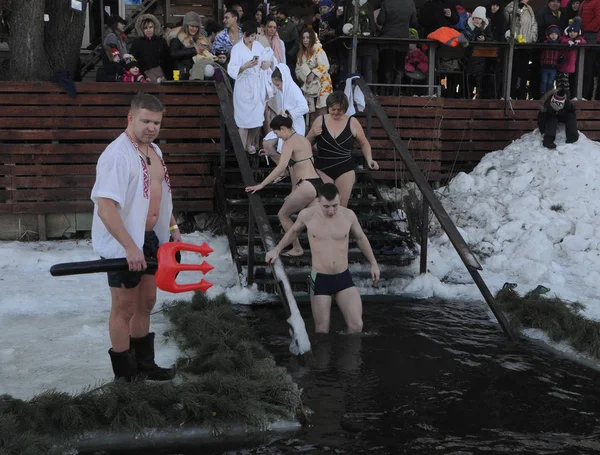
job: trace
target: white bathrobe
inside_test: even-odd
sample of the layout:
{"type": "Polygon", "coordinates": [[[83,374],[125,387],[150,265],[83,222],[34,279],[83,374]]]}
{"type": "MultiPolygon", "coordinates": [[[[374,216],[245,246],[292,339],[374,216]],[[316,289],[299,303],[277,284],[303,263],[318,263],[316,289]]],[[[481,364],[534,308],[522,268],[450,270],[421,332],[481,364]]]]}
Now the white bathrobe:
{"type": "MultiPolygon", "coordinates": [[[[308,113],[309,109],[307,101],[299,86],[293,80],[289,68],[285,63],[281,63],[276,65],[282,75],[282,90],[276,89],[275,93],[277,104],[277,113],[287,110],[290,114],[292,118],[294,130],[300,135],[305,136],[306,132],[306,125],[304,115],[308,113]]],[[[275,139],[276,135],[271,130],[263,140],[275,139]]],[[[277,150],[281,152],[283,141],[279,138],[277,150]]]]}
{"type": "Polygon", "coordinates": [[[228,74],[236,81],[233,94],[235,123],[238,127],[247,129],[261,127],[264,121],[265,106],[267,99],[267,93],[265,89],[265,80],[268,76],[267,71],[263,71],[260,64],[252,68],[246,69],[239,75],[240,67],[249,61],[255,56],[261,57],[266,50],[258,41],[253,41],[252,50],[249,50],[242,40],[232,47],[230,61],[228,67],[228,74]]]}

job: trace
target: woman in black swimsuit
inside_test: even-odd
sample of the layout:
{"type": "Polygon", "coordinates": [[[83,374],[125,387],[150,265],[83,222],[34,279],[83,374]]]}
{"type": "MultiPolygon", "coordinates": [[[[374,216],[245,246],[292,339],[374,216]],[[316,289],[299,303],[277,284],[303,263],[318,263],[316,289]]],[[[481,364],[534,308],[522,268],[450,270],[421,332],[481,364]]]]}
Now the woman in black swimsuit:
{"type": "Polygon", "coordinates": [[[328,115],[317,117],[306,138],[312,143],[317,142],[318,154],[315,160],[315,165],[324,182],[334,182],[340,193],[340,205],[347,207],[355,180],[355,164],[352,154],[355,139],[357,141],[365,158],[368,168],[374,170],[380,169],[377,162],[372,159],[371,147],[358,120],[345,114],[349,105],[346,95],[339,90],[329,95],[326,102],[328,110],[328,115]]]}
{"type": "MultiPolygon", "coordinates": [[[[293,226],[291,215],[299,212],[315,202],[323,182],[314,165],[311,145],[306,138],[296,133],[292,127],[293,123],[291,115],[286,111],[287,115],[278,115],[271,121],[270,126],[273,132],[284,141],[280,159],[277,165],[267,177],[259,185],[246,187],[246,192],[253,193],[263,188],[268,184],[273,182],[288,165],[297,183],[277,214],[285,232],[293,226]]],[[[295,240],[292,249],[282,255],[287,256],[299,256],[303,254],[303,250],[298,240],[295,240]]]]}

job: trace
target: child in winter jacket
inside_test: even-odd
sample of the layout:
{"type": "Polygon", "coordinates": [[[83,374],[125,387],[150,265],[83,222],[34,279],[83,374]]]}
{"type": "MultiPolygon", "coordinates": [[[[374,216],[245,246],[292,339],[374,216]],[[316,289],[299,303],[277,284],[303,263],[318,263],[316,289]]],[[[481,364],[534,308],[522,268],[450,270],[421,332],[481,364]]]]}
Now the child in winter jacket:
{"type": "MultiPolygon", "coordinates": [[[[428,58],[422,50],[414,42],[409,45],[409,50],[406,56],[404,69],[407,76],[413,79],[424,79],[428,72],[428,58]]],[[[409,38],[414,38],[419,39],[418,31],[410,27],[409,32],[409,38]]]]}
{"type": "Polygon", "coordinates": [[[145,77],[141,73],[138,62],[132,57],[130,58],[132,59],[127,62],[123,71],[123,82],[136,83],[146,83],[147,81],[145,77]]]}
{"type": "Polygon", "coordinates": [[[561,38],[560,42],[570,45],[570,49],[562,50],[562,59],[557,68],[558,74],[556,79],[557,87],[562,89],[571,97],[575,95],[576,87],[576,73],[577,51],[574,47],[587,42],[581,34],[581,18],[575,17],[573,21],[565,30],[564,34],[561,38]]]}
{"type": "MultiPolygon", "coordinates": [[[[542,96],[547,92],[553,89],[560,57],[562,53],[562,50],[557,48],[545,48],[541,54],[541,78],[540,95],[542,96]]],[[[561,43],[560,42],[561,31],[557,25],[550,25],[546,31],[546,38],[544,43],[553,44],[561,43]]]]}

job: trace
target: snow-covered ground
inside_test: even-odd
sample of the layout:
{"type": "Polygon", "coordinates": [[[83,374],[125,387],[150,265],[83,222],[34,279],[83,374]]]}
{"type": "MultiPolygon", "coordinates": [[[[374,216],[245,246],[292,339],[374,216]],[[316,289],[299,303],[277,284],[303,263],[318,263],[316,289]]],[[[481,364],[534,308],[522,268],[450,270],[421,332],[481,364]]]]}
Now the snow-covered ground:
{"type": "MultiPolygon", "coordinates": [[[[521,294],[541,284],[551,289],[551,295],[585,304],[586,317],[600,320],[600,226],[598,222],[600,213],[600,145],[582,136],[576,144],[565,145],[563,131],[557,138],[558,149],[552,151],[542,147],[540,133],[534,132],[525,135],[503,150],[488,154],[471,174],[460,174],[446,187],[439,191],[442,202],[467,242],[479,256],[483,267],[482,275],[494,294],[506,282],[515,282],[521,294]]],[[[110,345],[107,330],[109,307],[109,292],[104,274],[53,278],[47,270],[55,263],[97,259],[88,241],[27,242],[5,242],[0,245],[0,392],[26,398],[51,387],[67,391],[76,391],[95,381],[111,380],[112,375],[107,351],[110,345]]],[[[428,251],[429,274],[418,276],[418,260],[403,271],[403,275],[375,289],[368,280],[356,280],[364,293],[406,293],[418,298],[440,297],[446,299],[482,300],[480,294],[446,236],[434,220],[428,251]]],[[[208,293],[212,296],[225,291],[235,303],[248,304],[260,297],[256,291],[239,287],[226,239],[205,233],[184,235],[184,241],[199,244],[206,240],[216,251],[206,260],[217,268],[205,277],[216,284],[208,293]]],[[[157,349],[157,363],[167,365],[178,355],[176,346],[166,345],[157,349]]],[[[152,327],[160,344],[167,321],[160,314],[153,316],[152,327]]],[[[159,291],[157,308],[174,296],[159,291]]],[[[543,338],[541,332],[528,330],[527,335],[543,338]]],[[[558,349],[569,350],[568,346],[560,345],[558,349]]],[[[188,275],[182,281],[195,279],[188,275]]],[[[387,193],[394,198],[394,190],[387,193]]]]}

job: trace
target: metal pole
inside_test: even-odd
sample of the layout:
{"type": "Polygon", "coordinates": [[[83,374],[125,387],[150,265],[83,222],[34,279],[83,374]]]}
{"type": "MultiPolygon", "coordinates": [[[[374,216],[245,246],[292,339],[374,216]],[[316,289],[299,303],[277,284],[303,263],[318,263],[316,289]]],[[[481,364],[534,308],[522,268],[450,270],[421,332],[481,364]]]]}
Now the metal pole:
{"type": "Polygon", "coordinates": [[[505,88],[504,92],[505,108],[505,115],[507,115],[510,109],[510,97],[511,87],[512,71],[514,54],[515,38],[514,36],[516,28],[516,17],[518,8],[518,4],[519,0],[513,0],[513,8],[511,18],[511,23],[509,45],[509,50],[507,58],[508,59],[505,73],[505,88]]]}
{"type": "Polygon", "coordinates": [[[428,222],[429,210],[429,206],[425,198],[423,196],[422,205],[422,224],[420,244],[421,249],[420,258],[420,274],[424,274],[427,273],[427,255],[428,233],[429,226],[428,222]]]}
{"type": "MultiPolygon", "coordinates": [[[[580,47],[578,50],[578,57],[577,80],[577,86],[576,97],[580,100],[582,99],[583,89],[583,83],[585,56],[585,48],[580,47]]],[[[572,98],[572,91],[571,96],[572,98]]]]}
{"type": "Polygon", "coordinates": [[[360,6],[358,0],[355,4],[351,0],[346,3],[349,5],[353,5],[354,10],[353,23],[353,36],[352,40],[351,61],[351,73],[355,73],[357,70],[357,50],[359,27],[359,20],[360,6]]]}
{"type": "Polygon", "coordinates": [[[104,31],[104,0],[100,0],[100,16],[101,32],[100,30],[101,45],[104,45],[104,39],[103,41],[104,31]]]}
{"type": "Polygon", "coordinates": [[[429,44],[428,53],[428,60],[429,64],[428,69],[428,95],[431,96],[434,94],[435,76],[436,54],[436,46],[433,44],[429,44]]]}
{"type": "Polygon", "coordinates": [[[249,287],[253,284],[254,276],[254,258],[255,250],[254,246],[255,242],[255,220],[250,206],[249,205],[248,228],[248,253],[247,276],[247,283],[249,287]]]}

